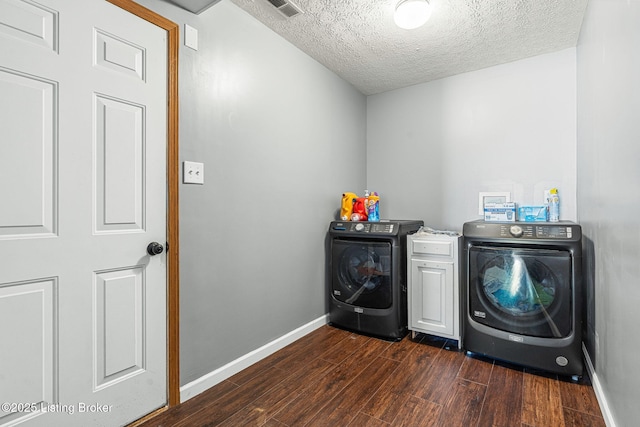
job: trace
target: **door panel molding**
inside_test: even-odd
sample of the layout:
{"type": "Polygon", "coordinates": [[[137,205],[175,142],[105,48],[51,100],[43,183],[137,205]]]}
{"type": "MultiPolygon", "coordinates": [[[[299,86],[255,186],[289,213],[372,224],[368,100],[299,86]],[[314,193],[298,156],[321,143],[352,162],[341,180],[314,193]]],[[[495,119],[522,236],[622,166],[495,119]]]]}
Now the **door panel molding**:
{"type": "Polygon", "coordinates": [[[0,352],[1,363],[0,374],[4,385],[0,391],[0,402],[32,402],[37,410],[31,413],[20,410],[16,412],[4,411],[0,414],[0,425],[24,421],[40,414],[41,406],[58,403],[58,367],[56,361],[59,346],[58,337],[58,277],[52,277],[18,282],[0,284],[0,323],[15,326],[6,329],[2,338],[4,347],[12,350],[0,352]]]}
{"type": "Polygon", "coordinates": [[[145,361],[146,345],[146,328],[151,327],[146,320],[145,315],[144,295],[147,284],[145,279],[144,266],[133,267],[94,272],[94,303],[95,307],[94,332],[95,341],[94,384],[95,390],[99,390],[123,379],[144,371],[147,367],[145,361]]]}
{"type": "Polygon", "coordinates": [[[144,48],[122,39],[97,28],[94,33],[95,54],[94,63],[95,65],[144,81],[146,80],[146,52],[144,48]]]}
{"type": "Polygon", "coordinates": [[[130,0],[105,0],[167,31],[168,62],[167,66],[168,76],[168,97],[167,144],[168,148],[167,159],[168,214],[167,221],[167,264],[168,338],[168,405],[173,406],[180,403],[179,376],[179,196],[179,162],[178,151],[179,147],[178,132],[178,64],[179,42],[179,25],[150,10],[130,0]]]}
{"type": "Polygon", "coordinates": [[[146,207],[144,202],[146,195],[146,187],[144,165],[146,147],[145,134],[145,106],[100,94],[94,94],[94,108],[96,113],[95,144],[96,182],[95,195],[96,233],[111,232],[131,232],[145,229],[146,207]],[[129,159],[125,163],[122,159],[129,159]]]}
{"type": "Polygon", "coordinates": [[[3,138],[20,142],[12,147],[14,151],[11,156],[0,159],[0,181],[13,183],[11,187],[0,189],[0,198],[4,206],[0,213],[0,239],[17,239],[27,237],[57,236],[58,189],[57,174],[58,166],[57,161],[58,141],[57,126],[58,104],[58,83],[47,79],[0,67],[0,87],[4,96],[0,101],[0,111],[6,116],[4,121],[3,138]],[[22,126],[23,120],[28,117],[34,125],[26,129],[22,126]]]}
{"type": "Polygon", "coordinates": [[[0,32],[10,36],[45,48],[58,53],[58,26],[59,16],[57,11],[48,8],[42,5],[15,0],[5,0],[5,4],[0,6],[2,13],[0,13],[0,32]]]}

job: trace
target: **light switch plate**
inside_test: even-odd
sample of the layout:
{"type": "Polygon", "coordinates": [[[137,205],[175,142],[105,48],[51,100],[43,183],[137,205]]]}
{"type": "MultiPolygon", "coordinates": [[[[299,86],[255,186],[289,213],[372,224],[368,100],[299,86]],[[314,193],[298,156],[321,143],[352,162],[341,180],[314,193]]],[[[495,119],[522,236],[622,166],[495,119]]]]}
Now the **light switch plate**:
{"type": "Polygon", "coordinates": [[[192,27],[187,24],[185,24],[184,28],[184,32],[185,46],[189,47],[195,50],[198,50],[198,30],[192,27]]]}
{"type": "Polygon", "coordinates": [[[204,184],[204,164],[199,162],[183,161],[183,183],[188,184],[204,184]]]}

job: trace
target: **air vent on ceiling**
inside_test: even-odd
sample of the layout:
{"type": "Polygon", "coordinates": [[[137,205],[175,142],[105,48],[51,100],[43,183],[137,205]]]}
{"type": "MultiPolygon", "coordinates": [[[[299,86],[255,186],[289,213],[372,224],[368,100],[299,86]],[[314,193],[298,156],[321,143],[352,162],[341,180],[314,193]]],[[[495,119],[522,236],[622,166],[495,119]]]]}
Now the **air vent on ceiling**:
{"type": "Polygon", "coordinates": [[[303,13],[303,12],[299,7],[289,0],[266,0],[270,3],[282,14],[288,18],[291,18],[303,13]]]}

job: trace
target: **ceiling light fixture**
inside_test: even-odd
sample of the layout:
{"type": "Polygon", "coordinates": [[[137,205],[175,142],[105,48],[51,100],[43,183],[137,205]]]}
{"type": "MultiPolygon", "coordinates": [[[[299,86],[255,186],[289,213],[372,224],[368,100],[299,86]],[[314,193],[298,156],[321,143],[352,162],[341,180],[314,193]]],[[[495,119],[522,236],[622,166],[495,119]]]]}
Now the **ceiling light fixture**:
{"type": "Polygon", "coordinates": [[[426,23],[431,14],[431,7],[428,0],[402,0],[397,4],[394,16],[394,20],[397,26],[404,29],[414,29],[419,27],[426,23]]]}

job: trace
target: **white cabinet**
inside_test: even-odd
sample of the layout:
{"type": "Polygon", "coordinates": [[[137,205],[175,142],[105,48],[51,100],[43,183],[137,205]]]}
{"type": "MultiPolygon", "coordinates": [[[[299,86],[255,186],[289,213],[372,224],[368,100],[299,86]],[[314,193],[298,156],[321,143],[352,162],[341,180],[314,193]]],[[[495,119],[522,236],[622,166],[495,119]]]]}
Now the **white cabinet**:
{"type": "Polygon", "coordinates": [[[409,329],[415,333],[420,332],[456,340],[460,349],[462,345],[460,331],[459,276],[459,253],[461,237],[456,235],[421,233],[409,236],[407,240],[408,250],[408,324],[409,329]]]}

